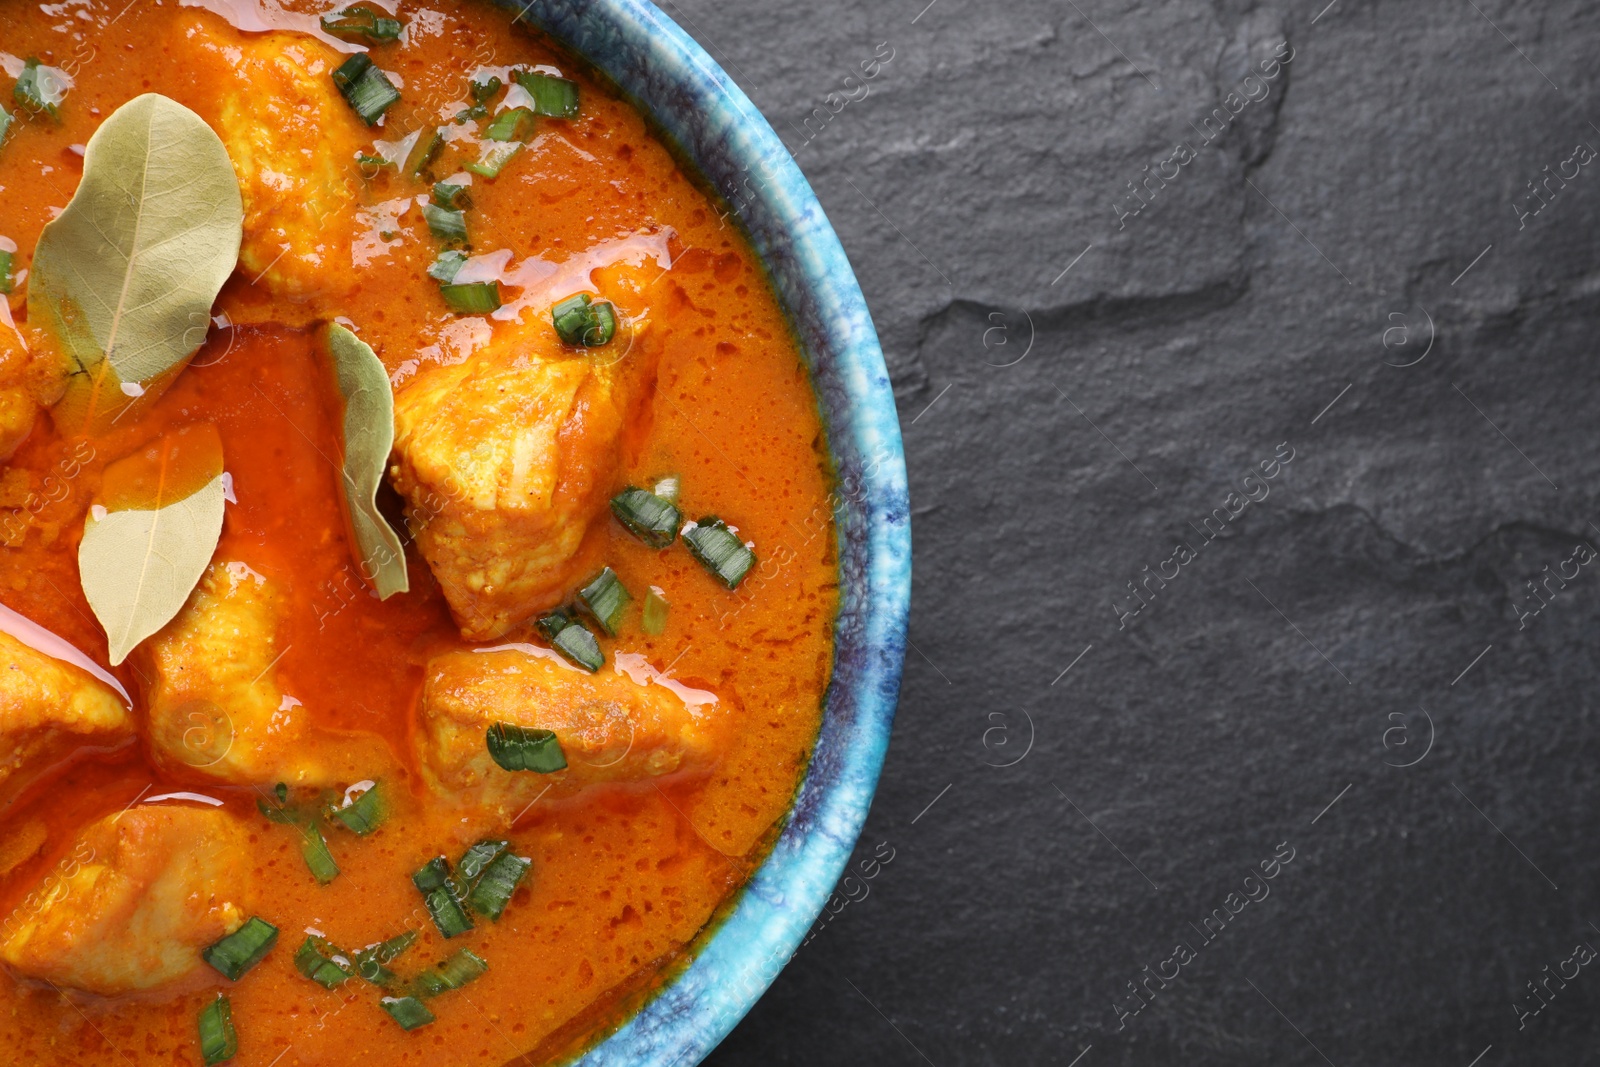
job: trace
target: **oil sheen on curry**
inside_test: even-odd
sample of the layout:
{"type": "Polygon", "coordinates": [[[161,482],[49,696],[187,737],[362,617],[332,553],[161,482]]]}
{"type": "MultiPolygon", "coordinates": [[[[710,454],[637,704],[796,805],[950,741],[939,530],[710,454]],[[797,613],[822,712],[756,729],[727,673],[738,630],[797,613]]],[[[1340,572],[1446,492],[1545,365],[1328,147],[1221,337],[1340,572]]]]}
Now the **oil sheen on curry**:
{"type": "Polygon", "coordinates": [[[31,1064],[535,1064],[559,1062],[605,1034],[666,979],[758,863],[788,810],[814,741],[830,671],[838,576],[824,439],[805,367],[766,278],[743,238],[623,99],[564,52],[487,2],[320,4],[305,0],[0,0],[0,848],[0,1061],[31,1064]]]}

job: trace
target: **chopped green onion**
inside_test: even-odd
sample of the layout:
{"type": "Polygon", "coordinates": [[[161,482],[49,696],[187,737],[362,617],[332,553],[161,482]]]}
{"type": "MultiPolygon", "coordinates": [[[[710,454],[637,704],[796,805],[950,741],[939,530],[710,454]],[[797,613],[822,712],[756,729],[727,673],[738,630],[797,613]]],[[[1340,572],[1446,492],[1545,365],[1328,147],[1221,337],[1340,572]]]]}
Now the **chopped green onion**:
{"type": "Polygon", "coordinates": [[[363,171],[364,176],[370,178],[375,177],[378,170],[393,165],[391,161],[380,155],[361,152],[356,155],[357,164],[364,168],[369,167],[376,168],[370,173],[363,171]]]}
{"type": "Polygon", "coordinates": [[[538,72],[517,72],[514,76],[517,81],[533,98],[535,112],[540,115],[559,118],[574,118],[579,112],[579,87],[574,81],[538,72]]]}
{"type": "Polygon", "coordinates": [[[483,144],[480,159],[464,164],[465,169],[488,179],[497,178],[504,166],[524,147],[520,141],[497,141],[483,144]]]}
{"type": "Polygon", "coordinates": [[[500,113],[490,124],[484,134],[486,139],[499,142],[526,142],[533,131],[535,123],[535,113],[524,107],[518,107],[500,113]]]}
{"type": "Polygon", "coordinates": [[[475,104],[456,114],[456,123],[460,124],[485,117],[488,112],[487,103],[503,86],[502,80],[497,76],[491,76],[485,81],[480,81],[475,78],[469,81],[469,89],[475,104]]]}
{"type": "Polygon", "coordinates": [[[302,833],[301,846],[302,856],[319,884],[326,885],[336,878],[340,871],[339,867],[329,851],[319,826],[314,822],[308,822],[300,828],[302,833]]]}
{"type": "Polygon", "coordinates": [[[552,642],[554,648],[566,658],[578,666],[592,673],[598,671],[605,661],[604,656],[594,635],[583,624],[576,623],[562,630],[552,642]]]}
{"type": "Polygon", "coordinates": [[[238,1054],[237,1034],[231,1020],[231,1005],[228,997],[220,992],[215,999],[201,1008],[197,1020],[201,1051],[205,1067],[210,1067],[228,1061],[238,1054]]]}
{"type": "Polygon", "coordinates": [[[558,633],[573,623],[573,619],[565,610],[557,609],[539,617],[536,621],[536,627],[540,633],[546,640],[553,641],[558,633]]]}
{"type": "Polygon", "coordinates": [[[585,331],[581,343],[587,347],[598,347],[609,343],[614,336],[617,324],[614,307],[610,302],[602,301],[593,304],[590,309],[591,315],[591,327],[585,331]]]}
{"type": "Polygon", "coordinates": [[[375,126],[385,111],[400,99],[400,94],[384,73],[374,65],[367,53],[359,53],[352,56],[333,72],[333,80],[347,102],[367,126],[375,126]]]}
{"type": "Polygon", "coordinates": [[[325,33],[348,41],[363,41],[372,45],[398,41],[403,27],[399,21],[379,15],[369,9],[351,6],[340,11],[322,16],[321,27],[325,33]]]}
{"type": "Polygon", "coordinates": [[[741,542],[723,521],[713,516],[702,517],[694,527],[683,532],[683,538],[692,555],[709,571],[730,590],[735,589],[753,566],[755,559],[753,551],[741,542]]]}
{"type": "Polygon", "coordinates": [[[409,989],[413,996],[422,999],[428,999],[460,988],[486,973],[488,966],[486,961],[468,949],[463,948],[432,970],[423,972],[410,983],[409,989]]]}
{"type": "Polygon", "coordinates": [[[474,911],[495,921],[501,917],[518,885],[533,863],[530,859],[505,852],[490,863],[468,897],[468,904],[474,911]]]}
{"type": "Polygon", "coordinates": [[[657,636],[664,632],[667,624],[670,606],[663,594],[657,587],[651,586],[645,600],[642,612],[642,627],[647,635],[657,636]]]}
{"type": "Polygon", "coordinates": [[[296,826],[300,831],[302,856],[319,883],[326,885],[339,875],[339,868],[328,849],[318,824],[318,817],[316,811],[309,811],[300,805],[288,803],[288,787],[283,783],[278,783],[274,790],[274,799],[257,798],[257,806],[262,815],[274,823],[296,826]]]}
{"type": "Polygon", "coordinates": [[[14,287],[14,280],[12,272],[13,260],[13,252],[0,250],[0,294],[10,294],[14,287]]]}
{"type": "Polygon", "coordinates": [[[365,836],[375,830],[386,820],[388,812],[380,784],[375,782],[350,803],[330,809],[329,815],[344,827],[360,836],[365,836]]]}
{"type": "Polygon", "coordinates": [[[36,115],[42,111],[59,120],[58,105],[65,95],[65,85],[55,68],[42,65],[37,57],[28,57],[13,89],[13,98],[18,107],[36,115]]]}
{"type": "Polygon", "coordinates": [[[562,340],[568,343],[579,343],[588,324],[589,315],[588,311],[593,299],[586,293],[580,293],[559,302],[552,307],[552,319],[555,327],[562,340]]]}
{"type": "Polygon", "coordinates": [[[469,82],[469,87],[473,100],[477,103],[481,104],[486,102],[497,93],[503,86],[502,79],[497,76],[490,76],[485,82],[473,79],[469,82]]]}
{"type": "Polygon", "coordinates": [[[630,486],[610,501],[612,512],[628,530],[651,547],[658,549],[669,547],[675,539],[682,519],[680,510],[663,497],[640,488],[630,486]]]}
{"type": "Polygon", "coordinates": [[[459,314],[476,314],[493,312],[501,306],[498,283],[494,281],[459,284],[447,284],[441,286],[440,291],[448,308],[459,314]]]}
{"type": "Polygon", "coordinates": [[[419,178],[427,166],[431,163],[444,143],[442,134],[437,128],[421,132],[404,161],[401,168],[402,173],[413,179],[419,178]]]}
{"type": "Polygon", "coordinates": [[[237,980],[265,957],[275,944],[278,936],[278,928],[257,917],[252,917],[237,930],[202,950],[203,959],[230,980],[237,980]]]}
{"type": "Polygon", "coordinates": [[[608,565],[577,592],[576,599],[578,606],[596,620],[609,636],[616,636],[626,609],[632,598],[614,571],[608,565]]]}
{"type": "Polygon", "coordinates": [[[526,728],[503,722],[496,722],[487,730],[487,748],[494,762],[507,771],[531,771],[539,773],[553,773],[566,768],[567,763],[556,734],[549,730],[526,728]]]}
{"type": "Polygon", "coordinates": [[[432,234],[446,243],[466,243],[467,239],[466,217],[464,211],[444,209],[431,203],[424,203],[421,209],[424,218],[432,234]]]}
{"type": "Polygon", "coordinates": [[[0,143],[3,143],[5,137],[13,120],[11,114],[2,106],[0,106],[0,143]]]}
{"type": "Polygon", "coordinates": [[[426,906],[443,936],[450,938],[471,930],[474,924],[463,908],[450,873],[449,863],[444,856],[438,856],[420,869],[412,877],[413,883],[423,895],[426,906]]]}
{"type": "Polygon", "coordinates": [[[596,302],[586,293],[579,293],[552,306],[552,322],[564,343],[589,347],[598,347],[609,342],[614,335],[616,324],[615,313],[609,302],[596,302]]]}
{"type": "Polygon", "coordinates": [[[566,659],[592,673],[598,670],[604,663],[604,657],[592,632],[564,612],[559,610],[541,617],[536,624],[539,630],[566,659]]]}
{"type": "Polygon", "coordinates": [[[274,823],[285,824],[296,824],[302,820],[303,814],[298,808],[287,805],[287,787],[280,782],[275,792],[276,802],[270,802],[265,798],[257,798],[257,806],[262,815],[274,823]]]}
{"type": "Polygon", "coordinates": [[[401,955],[415,942],[419,935],[416,931],[408,930],[385,941],[354,952],[351,957],[358,975],[371,984],[386,987],[397,981],[397,976],[386,965],[401,955]]]}
{"type": "Polygon", "coordinates": [[[490,863],[509,848],[509,842],[504,840],[485,840],[476,843],[467,850],[457,866],[457,881],[464,897],[481,876],[490,863]]]}
{"type": "Polygon", "coordinates": [[[467,260],[466,254],[458,250],[447,250],[441,252],[427,271],[428,275],[442,284],[450,284],[467,260]]]}
{"type": "Polygon", "coordinates": [[[413,996],[383,997],[380,1002],[383,1009],[406,1031],[410,1031],[433,1022],[436,1018],[422,1002],[413,996]]]}
{"type": "Polygon", "coordinates": [[[324,939],[309,934],[294,958],[295,967],[304,977],[321,985],[326,989],[332,990],[352,978],[355,974],[346,956],[324,939]]]}
{"type": "Polygon", "coordinates": [[[432,201],[441,207],[454,210],[464,209],[471,206],[470,196],[465,185],[443,182],[438,182],[432,187],[431,194],[432,201]]]}

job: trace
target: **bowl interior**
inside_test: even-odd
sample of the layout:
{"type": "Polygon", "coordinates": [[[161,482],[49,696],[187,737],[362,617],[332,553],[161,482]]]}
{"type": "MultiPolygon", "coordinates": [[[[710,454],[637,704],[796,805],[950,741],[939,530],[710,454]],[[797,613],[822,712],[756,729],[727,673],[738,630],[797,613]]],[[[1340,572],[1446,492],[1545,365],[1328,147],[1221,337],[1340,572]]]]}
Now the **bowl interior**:
{"type": "Polygon", "coordinates": [[[613,1035],[579,1058],[586,1067],[653,1064],[686,1066],[700,1060],[733,1028],[793,954],[842,873],[864,821],[884,758],[897,697],[910,592],[909,504],[897,414],[876,333],[846,256],[813,192],[768,122],[712,59],[672,21],[647,0],[500,0],[592,63],[627,95],[678,153],[723,200],[729,224],[742,226],[770,276],[808,363],[837,476],[831,499],[838,541],[842,601],[835,631],[835,664],[818,741],[787,822],[771,852],[723,919],[697,941],[689,965],[613,1035]]]}

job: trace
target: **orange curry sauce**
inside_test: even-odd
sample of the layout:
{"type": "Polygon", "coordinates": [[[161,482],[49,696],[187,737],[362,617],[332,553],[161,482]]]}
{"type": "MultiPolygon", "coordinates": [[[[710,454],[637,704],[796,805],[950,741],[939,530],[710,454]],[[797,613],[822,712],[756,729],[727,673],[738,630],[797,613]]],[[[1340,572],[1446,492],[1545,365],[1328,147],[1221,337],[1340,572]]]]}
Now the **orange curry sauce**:
{"type": "MultiPolygon", "coordinates": [[[[370,837],[328,832],[341,876],[319,887],[300,855],[295,830],[258,814],[253,793],[156,772],[142,742],[111,753],[83,754],[43,776],[0,813],[0,916],[73,863],[73,836],[91,820],[165,794],[191,790],[220,800],[249,826],[257,883],[254,910],[282,931],[274,952],[235,984],[210,970],[178,987],[104,999],[0,974],[0,1062],[24,1064],[200,1064],[195,1014],[221,988],[230,994],[241,1064],[488,1064],[558,1060],[616,1023],[626,1004],[660,978],[752,870],[789,804],[816,734],[829,671],[837,576],[823,434],[803,363],[754,254],[629,106],[573,60],[487,3],[401,3],[407,38],[372,55],[403,80],[403,98],[369,136],[392,137],[433,122],[479,66],[548,66],[581,83],[582,113],[571,122],[540,120],[537,136],[496,181],[473,184],[474,254],[508,249],[512,268],[534,262],[581,272],[641,247],[664,262],[649,297],[661,352],[654,392],[614,489],[679,474],[685,518],[717,513],[755,544],[759,563],[736,593],[725,590],[679,545],[657,553],[603,514],[591,528],[590,555],[612,566],[635,597],[633,613],[606,653],[635,652],[683,684],[714,693],[732,728],[710,776],[590,788],[567,801],[534,803],[506,836],[534,865],[502,918],[445,944],[409,876],[436,853],[455,859],[476,834],[459,811],[430,807],[417,764],[418,698],[428,656],[463,644],[427,565],[410,549],[411,591],[379,603],[358,579],[338,495],[336,419],[306,306],[268,295],[240,267],[218,300],[208,341],[157,403],[98,438],[64,437],[43,414],[0,478],[0,601],[106,664],[107,642],[80,589],[76,552],[106,465],[191,422],[216,423],[238,503],[228,503],[218,559],[245,558],[289,593],[275,678],[323,727],[377,736],[393,751],[390,819],[370,837]],[[379,1008],[379,989],[355,979],[330,992],[300,976],[291,960],[308,927],[351,949],[415,928],[422,937],[394,967],[409,974],[467,946],[489,962],[487,975],[428,1004],[438,1021],[408,1034],[379,1008]],[[672,605],[664,634],[645,635],[637,606],[653,584],[672,605]]],[[[0,234],[17,245],[15,271],[27,271],[40,230],[71,197],[82,174],[82,145],[111,111],[142,92],[159,92],[212,120],[216,76],[175,43],[194,24],[226,42],[246,28],[339,6],[207,1],[210,13],[172,0],[71,0],[57,5],[0,0],[0,60],[34,56],[73,75],[58,121],[19,116],[0,150],[0,234]]],[[[426,271],[439,246],[414,208],[395,222],[359,227],[356,263],[328,262],[357,286],[334,313],[351,321],[394,374],[397,388],[425,362],[457,360],[511,323],[450,313],[426,271]]],[[[368,179],[348,162],[365,207],[427,190],[390,173],[368,179]]],[[[141,707],[137,656],[114,671],[141,707]]],[[[9,303],[25,332],[24,280],[9,303]]]]}

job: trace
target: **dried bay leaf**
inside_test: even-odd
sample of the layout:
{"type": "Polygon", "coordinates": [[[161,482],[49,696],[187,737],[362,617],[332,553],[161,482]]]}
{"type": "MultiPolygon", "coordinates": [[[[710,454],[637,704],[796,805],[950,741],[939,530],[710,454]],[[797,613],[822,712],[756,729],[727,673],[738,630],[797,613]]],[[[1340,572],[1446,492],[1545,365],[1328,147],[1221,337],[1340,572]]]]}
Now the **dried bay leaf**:
{"type": "Polygon", "coordinates": [[[389,461],[394,435],[394,410],[392,389],[386,368],[376,354],[349,329],[332,322],[324,328],[323,339],[342,401],[342,485],[346,516],[360,560],[361,575],[373,585],[381,600],[409,589],[403,542],[376,506],[376,495],[389,461]]]}
{"type": "Polygon", "coordinates": [[[80,580],[88,602],[107,633],[110,663],[119,665],[140,642],[161,628],[180,611],[211,560],[221,534],[224,508],[222,444],[216,427],[209,423],[182,427],[106,468],[102,485],[88,518],[79,551],[80,580]]]}
{"type": "Polygon", "coordinates": [[[221,141],[198,115],[160,94],[144,94],[118,108],[95,132],[85,148],[82,180],[66,209],[43,229],[35,251],[28,293],[29,321],[51,334],[60,348],[66,387],[52,414],[58,424],[73,431],[99,431],[131,405],[152,403],[205,341],[215,296],[235,268],[242,234],[243,209],[238,180],[221,141]]]}

